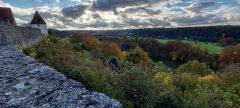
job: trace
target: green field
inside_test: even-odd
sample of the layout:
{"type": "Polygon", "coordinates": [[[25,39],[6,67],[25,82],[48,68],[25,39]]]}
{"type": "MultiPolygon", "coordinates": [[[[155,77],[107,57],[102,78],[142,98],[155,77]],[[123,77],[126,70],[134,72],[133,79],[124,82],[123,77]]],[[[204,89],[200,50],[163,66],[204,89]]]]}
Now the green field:
{"type": "MultiPolygon", "coordinates": [[[[205,48],[210,54],[220,54],[220,52],[225,48],[221,46],[220,47],[218,43],[203,42],[197,41],[183,40],[181,40],[182,42],[192,44],[197,44],[201,46],[203,47],[201,48],[205,48]]],[[[158,41],[162,43],[166,43],[167,42],[172,40],[166,39],[158,39],[158,41]]]]}

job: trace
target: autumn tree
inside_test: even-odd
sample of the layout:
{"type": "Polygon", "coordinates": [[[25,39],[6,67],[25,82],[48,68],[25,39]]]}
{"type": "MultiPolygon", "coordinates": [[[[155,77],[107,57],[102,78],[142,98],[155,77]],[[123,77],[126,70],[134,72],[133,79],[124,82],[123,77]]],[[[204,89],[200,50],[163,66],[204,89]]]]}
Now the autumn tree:
{"type": "Polygon", "coordinates": [[[222,66],[230,64],[240,63],[240,44],[232,47],[225,48],[221,53],[219,57],[219,61],[222,63],[220,65],[222,66]]]}
{"type": "Polygon", "coordinates": [[[184,43],[178,40],[174,41],[170,41],[164,44],[160,47],[160,52],[161,50],[160,56],[164,58],[168,58],[174,60],[178,60],[187,62],[188,61],[196,60],[201,61],[205,61],[207,59],[208,55],[207,51],[204,49],[203,49],[198,45],[193,45],[186,43],[184,43]]]}
{"type": "Polygon", "coordinates": [[[234,38],[230,37],[226,37],[224,38],[223,38],[220,40],[219,41],[220,44],[224,46],[230,45],[234,45],[235,43],[234,38]]]}
{"type": "Polygon", "coordinates": [[[128,54],[127,52],[123,51],[122,52],[120,48],[116,43],[112,43],[108,44],[108,43],[104,45],[103,45],[102,49],[102,53],[103,53],[105,57],[109,57],[114,56],[121,60],[122,61],[124,61],[126,57],[128,54]]]}
{"type": "Polygon", "coordinates": [[[71,39],[71,42],[74,43],[81,44],[84,49],[91,51],[98,51],[98,53],[101,49],[100,48],[102,44],[102,42],[98,40],[98,39],[91,35],[86,33],[81,33],[83,34],[79,34],[75,36],[74,35],[71,39]]]}
{"type": "Polygon", "coordinates": [[[159,43],[156,39],[144,39],[140,41],[139,44],[141,47],[142,48],[149,53],[149,56],[153,58],[158,58],[161,52],[161,45],[163,44],[159,43]]]}
{"type": "Polygon", "coordinates": [[[132,50],[132,53],[131,51],[128,57],[128,59],[129,61],[134,63],[135,64],[140,63],[144,63],[142,64],[147,65],[150,60],[151,60],[149,56],[148,57],[148,53],[144,51],[144,50],[139,47],[136,47],[136,48],[132,50]]]}

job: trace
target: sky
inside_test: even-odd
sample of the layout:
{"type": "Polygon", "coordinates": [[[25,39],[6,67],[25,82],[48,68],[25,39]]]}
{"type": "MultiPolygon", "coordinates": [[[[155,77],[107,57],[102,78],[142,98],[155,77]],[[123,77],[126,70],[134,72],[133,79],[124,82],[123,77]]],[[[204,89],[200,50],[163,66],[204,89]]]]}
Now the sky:
{"type": "Polygon", "coordinates": [[[168,27],[202,26],[215,25],[240,25],[240,0],[0,0],[0,7],[10,7],[12,10],[16,21],[18,25],[24,25],[28,24],[31,20],[35,11],[39,11],[40,14],[44,19],[47,22],[48,28],[64,30],[95,30],[118,29],[147,28],[168,27]]]}

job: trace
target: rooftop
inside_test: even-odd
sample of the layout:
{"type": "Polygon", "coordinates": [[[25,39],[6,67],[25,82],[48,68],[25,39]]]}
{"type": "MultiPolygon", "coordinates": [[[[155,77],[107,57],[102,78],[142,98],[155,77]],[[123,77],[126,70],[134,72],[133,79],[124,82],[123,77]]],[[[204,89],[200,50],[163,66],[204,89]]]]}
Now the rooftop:
{"type": "Polygon", "coordinates": [[[12,12],[11,8],[1,7],[0,8],[0,22],[3,22],[1,21],[13,24],[16,24],[14,17],[12,13],[12,12]]]}
{"type": "Polygon", "coordinates": [[[46,24],[46,23],[43,19],[38,12],[39,11],[36,11],[34,16],[31,22],[31,24],[39,24],[37,25],[42,24],[46,24]]]}

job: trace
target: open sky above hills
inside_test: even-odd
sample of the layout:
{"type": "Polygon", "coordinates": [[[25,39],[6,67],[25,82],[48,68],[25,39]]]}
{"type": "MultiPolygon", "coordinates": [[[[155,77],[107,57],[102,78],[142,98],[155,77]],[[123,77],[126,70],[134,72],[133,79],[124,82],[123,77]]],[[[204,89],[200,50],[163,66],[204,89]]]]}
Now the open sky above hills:
{"type": "Polygon", "coordinates": [[[60,29],[115,29],[138,28],[144,28],[167,27],[192,26],[213,25],[240,25],[240,0],[0,0],[0,6],[7,7],[11,7],[12,9],[18,25],[22,25],[30,22],[35,11],[38,10],[47,23],[49,28],[60,29]]]}

